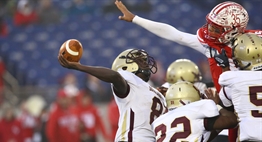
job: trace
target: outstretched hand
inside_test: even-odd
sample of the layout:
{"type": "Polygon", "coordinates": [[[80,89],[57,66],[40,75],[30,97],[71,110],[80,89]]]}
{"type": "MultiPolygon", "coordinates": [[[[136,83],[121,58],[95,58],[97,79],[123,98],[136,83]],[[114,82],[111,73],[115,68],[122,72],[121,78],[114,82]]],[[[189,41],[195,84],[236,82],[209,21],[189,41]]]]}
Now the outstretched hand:
{"type": "Polygon", "coordinates": [[[59,54],[58,56],[58,60],[61,66],[62,66],[69,69],[77,69],[77,65],[81,63],[77,62],[70,62],[65,59],[62,54],[59,54]]]}
{"type": "Polygon", "coordinates": [[[120,11],[122,12],[123,16],[119,16],[119,19],[122,20],[129,22],[133,22],[132,21],[135,16],[134,14],[129,11],[126,7],[120,0],[116,0],[115,3],[115,4],[120,11]]]}

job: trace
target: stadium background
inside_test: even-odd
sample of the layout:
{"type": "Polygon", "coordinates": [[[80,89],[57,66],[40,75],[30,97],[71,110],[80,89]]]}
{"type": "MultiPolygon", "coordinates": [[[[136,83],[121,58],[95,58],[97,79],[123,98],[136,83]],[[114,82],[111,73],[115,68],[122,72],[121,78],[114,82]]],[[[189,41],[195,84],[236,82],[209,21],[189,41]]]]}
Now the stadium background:
{"type": "MultiPolygon", "coordinates": [[[[66,69],[60,66],[57,60],[57,56],[60,46],[65,40],[73,38],[78,39],[82,44],[84,48],[83,56],[81,60],[81,64],[109,67],[117,55],[122,51],[129,48],[141,48],[146,50],[151,55],[161,64],[160,71],[161,75],[154,76],[156,85],[163,83],[164,80],[158,80],[157,77],[163,79],[164,73],[170,63],[179,58],[186,58],[195,62],[200,67],[205,82],[211,81],[207,64],[207,60],[205,56],[192,49],[158,37],[134,24],[118,20],[118,16],[122,14],[114,5],[114,0],[84,0],[84,10],[78,11],[69,9],[74,0],[52,0],[52,5],[60,14],[58,23],[42,24],[30,24],[26,26],[18,26],[14,24],[12,12],[6,13],[3,17],[8,29],[8,34],[0,38],[0,57],[5,67],[5,71],[2,75],[2,80],[4,83],[4,88],[1,94],[1,104],[10,104],[16,106],[22,101],[33,95],[39,95],[43,98],[47,105],[53,102],[56,97],[57,91],[61,85],[61,81],[66,75],[70,73],[75,75],[77,79],[77,86],[79,89],[87,87],[87,75],[83,73],[66,69]]],[[[205,24],[205,15],[218,3],[223,0],[203,0],[199,1],[193,0],[122,0],[132,12],[142,17],[156,21],[167,23],[182,31],[195,34],[198,28],[205,24]]],[[[262,29],[262,0],[234,0],[242,4],[248,12],[250,17],[248,29],[262,29]]],[[[99,106],[102,114],[105,115],[106,108],[111,97],[111,93],[106,93],[105,96],[96,99],[95,103],[99,106]]],[[[102,83],[105,88],[109,88],[108,84],[102,83]]],[[[37,6],[37,0],[33,1],[37,6]]]]}

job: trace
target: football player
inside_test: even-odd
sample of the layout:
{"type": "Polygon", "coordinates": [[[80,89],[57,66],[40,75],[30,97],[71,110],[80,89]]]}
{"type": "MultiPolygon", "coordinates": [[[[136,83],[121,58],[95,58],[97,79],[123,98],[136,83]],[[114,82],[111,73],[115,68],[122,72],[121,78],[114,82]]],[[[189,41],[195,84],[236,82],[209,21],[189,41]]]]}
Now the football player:
{"type": "Polygon", "coordinates": [[[195,63],[188,59],[178,59],[176,60],[170,64],[166,72],[166,81],[168,82],[164,83],[161,87],[157,88],[162,91],[160,92],[165,95],[166,90],[173,84],[179,81],[187,81],[193,83],[195,87],[199,90],[200,90],[200,93],[203,94],[205,89],[207,89],[207,87],[205,83],[201,82],[202,77],[200,71],[198,67],[195,63]]]}
{"type": "Polygon", "coordinates": [[[224,109],[219,110],[214,102],[214,101],[206,99],[200,101],[200,94],[198,88],[197,90],[191,82],[180,81],[172,85],[168,90],[165,97],[167,102],[168,112],[165,114],[157,118],[152,124],[156,137],[156,142],[182,142],[184,141],[205,142],[209,139],[210,131],[215,129],[219,129],[231,128],[237,125],[237,118],[233,112],[228,111],[224,109]]]}
{"type": "Polygon", "coordinates": [[[120,113],[118,128],[115,138],[115,142],[124,141],[128,142],[133,141],[139,141],[144,142],[155,141],[155,138],[153,130],[151,126],[152,122],[158,117],[163,114],[167,111],[165,99],[161,93],[154,88],[150,86],[147,82],[150,78],[151,73],[156,73],[157,67],[155,61],[146,51],[139,49],[128,49],[119,54],[114,61],[112,65],[112,69],[102,67],[81,65],[80,63],[73,62],[69,62],[64,59],[62,55],[59,55],[58,58],[61,65],[66,68],[73,69],[87,73],[96,77],[106,82],[111,83],[113,94],[120,113]]]}
{"type": "MultiPolygon", "coordinates": [[[[246,30],[249,18],[247,11],[239,4],[234,2],[228,1],[220,3],[217,5],[207,14],[206,19],[207,23],[203,27],[199,28],[196,34],[192,34],[184,32],[178,30],[174,27],[170,25],[163,23],[152,21],[135,15],[129,11],[121,1],[117,0],[114,2],[118,8],[123,14],[123,16],[119,16],[119,19],[125,21],[132,22],[144,28],[160,37],[173,41],[177,43],[194,49],[205,55],[208,59],[213,80],[216,90],[220,91],[220,86],[218,83],[218,78],[222,72],[222,68],[218,66],[216,61],[214,57],[216,53],[221,53],[221,49],[225,49],[225,53],[227,54],[229,58],[230,70],[238,70],[233,62],[231,55],[231,40],[239,34],[242,33],[254,33],[262,37],[262,30],[246,30]]],[[[230,131],[230,142],[236,142],[236,131],[230,131]]]]}
{"type": "MultiPolygon", "coordinates": [[[[232,52],[232,57],[234,62],[236,66],[241,69],[238,71],[226,71],[221,74],[219,79],[219,83],[222,87],[219,93],[219,97],[214,98],[216,103],[222,102],[223,107],[234,107],[234,108],[239,120],[239,141],[247,142],[250,141],[262,141],[262,102],[261,98],[262,88],[262,38],[254,34],[245,34],[239,35],[235,38],[233,45],[232,52]]],[[[211,94],[209,95],[212,99],[213,92],[206,90],[211,94]]],[[[224,56],[226,60],[226,56],[224,55],[224,56]]]]}

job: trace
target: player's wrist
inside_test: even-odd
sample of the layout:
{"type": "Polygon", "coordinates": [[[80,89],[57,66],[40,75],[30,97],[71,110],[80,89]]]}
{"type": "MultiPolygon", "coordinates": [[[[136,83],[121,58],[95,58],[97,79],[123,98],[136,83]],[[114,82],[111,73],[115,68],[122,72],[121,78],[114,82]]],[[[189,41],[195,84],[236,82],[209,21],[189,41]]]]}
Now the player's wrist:
{"type": "Polygon", "coordinates": [[[140,18],[139,16],[135,15],[134,16],[131,21],[132,23],[136,23],[136,20],[140,18]]]}

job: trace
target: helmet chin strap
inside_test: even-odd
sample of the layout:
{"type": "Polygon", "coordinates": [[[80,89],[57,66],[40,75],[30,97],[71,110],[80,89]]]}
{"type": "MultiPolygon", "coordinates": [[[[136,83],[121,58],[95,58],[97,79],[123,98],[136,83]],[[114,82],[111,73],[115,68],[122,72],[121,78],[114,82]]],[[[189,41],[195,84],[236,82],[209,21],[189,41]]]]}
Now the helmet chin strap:
{"type": "MultiPolygon", "coordinates": [[[[251,65],[251,63],[249,63],[243,67],[240,67],[239,63],[240,64],[236,59],[233,59],[233,61],[236,66],[236,67],[239,67],[240,70],[244,70],[247,68],[251,65]]],[[[233,48],[235,48],[234,46],[233,48]]],[[[233,53],[233,52],[232,53],[233,53]]],[[[234,54],[233,54],[234,55],[234,54]]]]}
{"type": "Polygon", "coordinates": [[[245,70],[247,68],[252,64],[250,63],[249,62],[246,66],[242,67],[240,67],[241,70],[245,70]]]}

